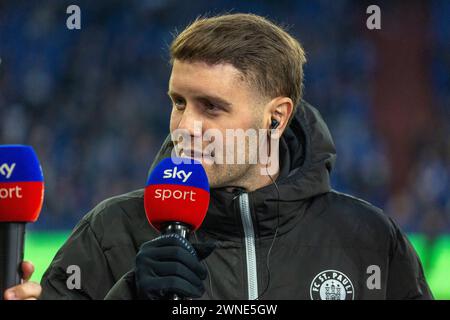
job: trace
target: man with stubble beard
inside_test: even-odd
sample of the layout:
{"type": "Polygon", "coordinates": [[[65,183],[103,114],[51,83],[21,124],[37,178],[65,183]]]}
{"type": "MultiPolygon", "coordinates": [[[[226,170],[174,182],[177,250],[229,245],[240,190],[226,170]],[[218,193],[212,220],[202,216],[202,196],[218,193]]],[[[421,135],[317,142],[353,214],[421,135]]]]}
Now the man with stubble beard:
{"type": "MultiPolygon", "coordinates": [[[[170,131],[185,130],[193,138],[201,138],[205,131],[215,128],[225,136],[226,129],[263,130],[278,129],[279,135],[270,150],[280,158],[270,175],[264,173],[264,163],[217,163],[203,162],[211,187],[210,205],[203,226],[189,237],[190,243],[183,242],[179,237],[163,237],[148,224],[144,210],[142,189],[108,199],[100,203],[80,221],[56,255],[39,284],[27,281],[34,270],[31,263],[23,262],[24,283],[5,292],[5,299],[168,299],[174,294],[184,298],[217,299],[311,299],[334,300],[357,299],[432,299],[420,262],[412,246],[393,220],[368,202],[333,190],[330,185],[330,173],[335,162],[336,152],[330,132],[317,110],[302,99],[303,66],[306,61],[304,51],[299,42],[279,26],[260,16],[249,14],[227,14],[208,18],[199,18],[175,37],[170,48],[172,69],[168,91],[172,104],[170,131]],[[67,268],[72,265],[80,266],[81,274],[81,289],[67,288],[67,268]],[[201,130],[195,130],[195,122],[201,123],[201,130]],[[379,277],[372,283],[371,275],[379,277]]],[[[174,153],[185,158],[204,152],[179,142],[169,135],[154,160],[153,165],[174,153]]]]}

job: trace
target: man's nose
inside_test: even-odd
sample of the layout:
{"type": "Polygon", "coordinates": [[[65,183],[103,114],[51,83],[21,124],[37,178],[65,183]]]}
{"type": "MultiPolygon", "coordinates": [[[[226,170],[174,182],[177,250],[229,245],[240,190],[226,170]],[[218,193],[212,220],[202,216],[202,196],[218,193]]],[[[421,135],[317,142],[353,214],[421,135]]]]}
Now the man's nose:
{"type": "Polygon", "coordinates": [[[188,132],[190,136],[194,137],[198,136],[199,138],[202,134],[202,121],[200,115],[199,115],[191,108],[186,108],[184,112],[178,125],[178,129],[182,129],[187,131],[188,132]]]}

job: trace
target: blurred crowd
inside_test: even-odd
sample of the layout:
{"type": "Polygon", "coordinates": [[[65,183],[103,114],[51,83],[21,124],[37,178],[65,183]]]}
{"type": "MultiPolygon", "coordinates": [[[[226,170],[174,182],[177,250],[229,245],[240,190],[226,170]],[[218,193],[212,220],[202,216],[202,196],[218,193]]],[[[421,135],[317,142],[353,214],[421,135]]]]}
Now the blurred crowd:
{"type": "Polygon", "coordinates": [[[305,99],[318,108],[328,124],[335,140],[338,156],[332,179],[334,189],[361,197],[383,208],[409,232],[425,232],[432,235],[450,231],[450,42],[450,1],[430,1],[432,40],[430,70],[434,105],[429,107],[443,119],[441,128],[429,128],[436,133],[432,140],[422,141],[416,148],[413,168],[401,192],[391,193],[389,185],[394,169],[390,164],[386,144],[375,128],[371,119],[373,70],[377,58],[371,41],[365,36],[358,17],[365,11],[359,1],[263,1],[248,3],[241,1],[175,1],[171,0],[109,1],[1,1],[0,9],[0,144],[18,143],[33,145],[42,163],[46,184],[46,196],[43,214],[34,229],[71,229],[82,216],[100,201],[111,196],[143,187],[150,164],[168,130],[170,106],[166,93],[170,69],[167,49],[174,32],[181,29],[198,15],[204,13],[247,12],[264,15],[284,24],[302,43],[307,52],[308,62],[305,71],[305,99]],[[76,2],[82,10],[81,30],[67,30],[66,25],[66,7],[76,2]]]}

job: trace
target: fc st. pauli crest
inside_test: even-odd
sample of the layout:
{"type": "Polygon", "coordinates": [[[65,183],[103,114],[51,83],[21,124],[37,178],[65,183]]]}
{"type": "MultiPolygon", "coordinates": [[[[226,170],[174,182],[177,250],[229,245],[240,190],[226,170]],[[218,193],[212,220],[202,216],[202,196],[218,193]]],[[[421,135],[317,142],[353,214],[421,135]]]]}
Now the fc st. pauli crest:
{"type": "Polygon", "coordinates": [[[316,275],[311,283],[310,290],[310,296],[312,300],[354,300],[354,288],[352,283],[348,277],[340,271],[334,270],[325,270],[316,275]]]}

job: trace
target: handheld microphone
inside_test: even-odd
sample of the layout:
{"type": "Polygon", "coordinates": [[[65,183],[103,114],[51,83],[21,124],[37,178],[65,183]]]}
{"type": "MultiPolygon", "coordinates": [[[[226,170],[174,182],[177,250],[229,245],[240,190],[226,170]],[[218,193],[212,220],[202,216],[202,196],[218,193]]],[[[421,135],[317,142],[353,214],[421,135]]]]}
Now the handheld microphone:
{"type": "MultiPolygon", "coordinates": [[[[201,225],[206,215],[210,201],[208,179],[205,171],[201,163],[193,159],[187,158],[174,158],[163,159],[154,169],[149,176],[144,193],[144,205],[147,218],[150,224],[159,231],[164,234],[175,233],[185,238],[189,232],[197,230],[201,225]]],[[[178,297],[174,294],[173,299],[178,301],[178,297]]]]}
{"type": "Polygon", "coordinates": [[[44,195],[44,183],[42,170],[36,155],[32,147],[21,145],[2,145],[0,148],[0,300],[3,300],[3,292],[7,289],[20,283],[22,276],[21,265],[23,258],[25,227],[26,222],[36,222],[42,208],[44,195]]]}

